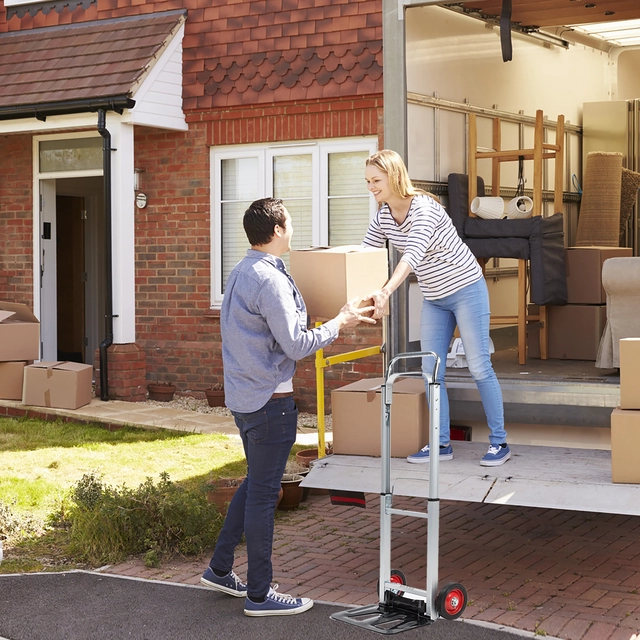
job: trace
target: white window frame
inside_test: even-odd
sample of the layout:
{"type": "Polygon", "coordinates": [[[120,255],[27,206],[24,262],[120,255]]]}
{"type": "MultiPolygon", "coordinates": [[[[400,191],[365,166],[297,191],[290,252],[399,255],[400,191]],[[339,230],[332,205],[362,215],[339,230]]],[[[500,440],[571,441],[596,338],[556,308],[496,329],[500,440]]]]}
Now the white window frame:
{"type": "MultiPolygon", "coordinates": [[[[313,187],[312,210],[312,245],[327,246],[329,237],[329,223],[328,162],[329,154],[351,152],[365,151],[370,155],[377,151],[377,136],[358,137],[271,144],[253,144],[218,147],[212,147],[210,151],[211,175],[211,308],[218,308],[223,301],[222,284],[222,208],[220,188],[222,178],[221,169],[223,160],[254,157],[258,159],[259,174],[258,179],[258,197],[273,197],[273,157],[279,155],[312,154],[313,187]]],[[[374,199],[369,197],[369,218],[373,218],[377,207],[374,199]]],[[[362,178],[364,184],[365,179],[363,167],[362,178]]]]}

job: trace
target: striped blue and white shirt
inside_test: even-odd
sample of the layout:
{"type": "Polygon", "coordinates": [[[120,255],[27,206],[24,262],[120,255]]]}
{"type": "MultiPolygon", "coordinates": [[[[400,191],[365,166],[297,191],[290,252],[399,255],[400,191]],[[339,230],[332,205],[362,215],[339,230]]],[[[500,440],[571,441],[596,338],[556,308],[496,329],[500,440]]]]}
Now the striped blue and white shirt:
{"type": "Polygon", "coordinates": [[[460,238],[450,218],[443,207],[428,195],[415,195],[412,200],[408,213],[402,224],[398,225],[394,219],[387,204],[381,207],[370,224],[362,244],[371,247],[383,247],[387,238],[394,247],[402,253],[402,260],[408,263],[415,273],[424,298],[428,300],[440,299],[452,294],[483,277],[482,269],[468,247],[460,238]]]}

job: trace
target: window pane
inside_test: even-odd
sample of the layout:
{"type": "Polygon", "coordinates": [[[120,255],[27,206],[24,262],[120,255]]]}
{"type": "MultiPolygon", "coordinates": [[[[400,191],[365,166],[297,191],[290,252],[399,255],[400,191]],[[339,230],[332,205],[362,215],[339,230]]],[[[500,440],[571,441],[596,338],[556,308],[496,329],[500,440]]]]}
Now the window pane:
{"type": "Polygon", "coordinates": [[[361,243],[369,224],[370,199],[364,176],[365,162],[369,154],[365,151],[359,152],[337,153],[330,154],[328,159],[329,181],[329,245],[336,246],[361,243]]]}
{"type": "Polygon", "coordinates": [[[258,175],[258,157],[250,157],[248,158],[226,159],[222,161],[222,186],[221,201],[238,200],[249,201],[249,204],[260,197],[258,190],[259,186],[258,175]]]}
{"type": "Polygon", "coordinates": [[[223,203],[221,208],[222,214],[223,258],[223,291],[226,286],[227,279],[232,269],[245,255],[249,245],[242,223],[244,213],[253,200],[248,200],[231,203],[223,203]]]}
{"type": "Polygon", "coordinates": [[[361,244],[367,230],[369,222],[369,195],[358,198],[334,198],[329,200],[329,242],[330,246],[361,244]]]}
{"type": "Polygon", "coordinates": [[[39,156],[40,172],[91,170],[102,169],[103,165],[102,142],[102,137],[94,137],[90,138],[81,138],[39,141],[39,156]]]}
{"type": "Polygon", "coordinates": [[[222,234],[222,287],[224,291],[228,277],[232,269],[245,255],[249,245],[242,223],[244,213],[250,204],[261,196],[259,192],[259,159],[255,157],[225,159],[221,161],[221,212],[222,234]]]}
{"type": "MultiPolygon", "coordinates": [[[[294,230],[292,241],[292,249],[311,247],[312,241],[313,168],[312,155],[275,156],[273,160],[273,189],[274,197],[281,198],[291,217],[294,230]]],[[[289,264],[288,254],[282,257],[288,268],[289,264]]]]}

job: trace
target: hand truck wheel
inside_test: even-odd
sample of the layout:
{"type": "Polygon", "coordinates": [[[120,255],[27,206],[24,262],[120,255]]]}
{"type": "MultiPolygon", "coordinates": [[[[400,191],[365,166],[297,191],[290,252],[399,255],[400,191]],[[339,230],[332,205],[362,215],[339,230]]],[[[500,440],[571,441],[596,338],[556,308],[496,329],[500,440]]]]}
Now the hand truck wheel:
{"type": "MultiPolygon", "coordinates": [[[[396,569],[392,569],[390,573],[390,582],[395,584],[406,585],[407,581],[405,574],[401,571],[396,569]]],[[[400,590],[391,590],[393,594],[403,596],[404,592],[400,590]]],[[[379,589],[379,581],[378,579],[376,590],[377,592],[379,589]]]]}
{"type": "Polygon", "coordinates": [[[466,608],[467,602],[467,593],[465,588],[459,583],[449,583],[440,590],[436,599],[436,610],[441,617],[448,620],[454,620],[460,617],[466,608]]]}

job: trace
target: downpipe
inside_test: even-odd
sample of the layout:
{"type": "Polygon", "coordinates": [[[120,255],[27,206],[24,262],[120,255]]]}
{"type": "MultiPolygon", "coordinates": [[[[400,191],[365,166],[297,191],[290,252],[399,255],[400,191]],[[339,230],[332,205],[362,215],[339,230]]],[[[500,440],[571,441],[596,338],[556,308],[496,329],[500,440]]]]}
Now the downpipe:
{"type": "Polygon", "coordinates": [[[105,240],[105,273],[106,277],[105,318],[105,338],[101,343],[99,347],[100,377],[100,400],[109,401],[108,364],[108,349],[113,343],[113,292],[112,269],[112,232],[111,163],[111,135],[106,126],[106,111],[102,108],[98,113],[98,125],[97,129],[103,139],[103,181],[105,224],[106,231],[105,240]]]}

